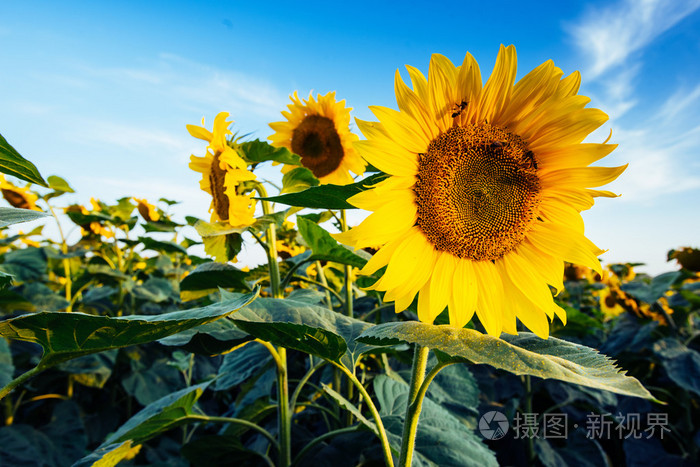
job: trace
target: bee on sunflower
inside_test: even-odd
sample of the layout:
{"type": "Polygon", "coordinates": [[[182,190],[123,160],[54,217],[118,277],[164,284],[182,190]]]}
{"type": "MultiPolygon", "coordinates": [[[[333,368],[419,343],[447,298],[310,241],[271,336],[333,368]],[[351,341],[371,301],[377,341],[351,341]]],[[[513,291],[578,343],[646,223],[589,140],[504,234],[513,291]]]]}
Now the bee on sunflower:
{"type": "Polygon", "coordinates": [[[405,310],[418,295],[418,319],[429,324],[447,307],[451,326],[462,327],[476,314],[488,334],[517,333],[516,318],[543,339],[549,336],[549,321],[556,315],[565,323],[566,312],[554,302],[550,287],[561,291],[565,260],[601,271],[597,256],[604,252],[585,237],[581,211],[591,208],[596,197],[615,197],[614,192],[593,190],[616,179],[627,167],[588,167],[614,150],[616,144],[581,142],[608,119],[606,113],[586,106],[591,99],[577,94],[581,80],[578,71],[566,76],[549,60],[515,83],[517,59],[514,46],[501,46],[493,72],[484,86],[477,61],[468,52],[460,67],[438,53],[432,56],[427,79],[417,68],[407,66],[413,89],[406,86],[397,69],[394,85],[399,111],[381,107],[369,107],[379,122],[356,121],[367,139],[354,145],[367,162],[391,177],[348,199],[351,205],[374,212],[357,227],[335,236],[338,240],[356,248],[371,247],[379,249],[361,272],[370,275],[387,266],[384,274],[371,288],[386,292],[384,298],[395,303],[396,313],[405,310]]]}

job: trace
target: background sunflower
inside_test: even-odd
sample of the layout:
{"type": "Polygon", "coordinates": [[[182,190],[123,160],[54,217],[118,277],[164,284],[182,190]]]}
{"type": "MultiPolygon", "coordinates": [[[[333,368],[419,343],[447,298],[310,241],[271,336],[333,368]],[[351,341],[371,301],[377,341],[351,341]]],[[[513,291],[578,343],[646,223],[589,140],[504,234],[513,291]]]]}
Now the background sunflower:
{"type": "MultiPolygon", "coordinates": [[[[293,103],[288,105],[289,111],[281,111],[286,120],[269,124],[275,133],[269,137],[273,145],[287,148],[301,157],[301,164],[310,170],[324,184],[332,183],[342,185],[352,183],[350,172],[360,175],[364,174],[365,164],[353,147],[353,143],[359,138],[349,130],[351,108],[345,108],[345,100],[335,101],[335,92],[330,92],[323,96],[319,94],[316,99],[310,94],[307,100],[300,100],[296,91],[290,98],[293,103]]],[[[283,169],[283,174],[295,167],[286,164],[283,169]]]]}

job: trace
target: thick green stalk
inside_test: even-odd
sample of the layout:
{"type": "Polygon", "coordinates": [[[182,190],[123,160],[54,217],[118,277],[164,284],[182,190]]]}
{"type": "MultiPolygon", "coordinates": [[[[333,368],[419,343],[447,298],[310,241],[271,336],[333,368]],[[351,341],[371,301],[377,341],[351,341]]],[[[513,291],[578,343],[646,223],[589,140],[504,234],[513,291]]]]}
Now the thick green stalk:
{"type": "Polygon", "coordinates": [[[418,422],[422,406],[423,397],[419,397],[420,390],[425,379],[425,374],[429,352],[429,348],[415,345],[410,385],[403,431],[402,442],[399,462],[399,466],[410,466],[412,459],[418,422]]]}
{"type": "Polygon", "coordinates": [[[48,368],[46,367],[42,367],[41,364],[28,371],[13,380],[0,390],[0,401],[16,387],[23,383],[37,374],[48,368]]]}
{"type": "Polygon", "coordinates": [[[365,401],[371,413],[377,428],[385,460],[386,465],[390,467],[394,467],[393,459],[389,442],[380,414],[370,396],[362,384],[351,371],[344,366],[335,362],[331,362],[334,366],[347,375],[350,381],[355,385],[365,401]]]}
{"type": "MultiPolygon", "coordinates": [[[[279,458],[279,467],[288,467],[291,463],[291,427],[292,415],[289,405],[289,392],[286,348],[279,346],[277,350],[277,381],[278,403],[279,458]]],[[[270,285],[272,297],[279,299],[284,297],[280,287],[280,273],[277,259],[276,242],[276,227],[274,222],[270,222],[267,228],[266,235],[268,265],[270,273],[270,285]]],[[[264,215],[272,215],[272,210],[269,201],[261,200],[264,215]]],[[[256,183],[255,188],[262,198],[267,198],[267,193],[262,183],[256,183]]]]}
{"type": "MultiPolygon", "coordinates": [[[[72,298],[72,281],[70,263],[70,259],[65,257],[62,259],[66,281],[65,288],[65,297],[68,303],[66,308],[66,312],[72,312],[73,299],[72,298]]],[[[64,256],[68,254],[68,248],[67,241],[58,217],[53,208],[47,201],[46,203],[53,217],[55,218],[61,240],[61,250],[64,256]]]]}
{"type": "MultiPolygon", "coordinates": [[[[346,315],[352,318],[354,313],[353,312],[353,303],[352,272],[352,268],[348,265],[344,265],[345,279],[345,307],[346,315]]],[[[347,231],[348,229],[345,210],[343,209],[341,212],[341,228],[343,232],[347,231]]]]}

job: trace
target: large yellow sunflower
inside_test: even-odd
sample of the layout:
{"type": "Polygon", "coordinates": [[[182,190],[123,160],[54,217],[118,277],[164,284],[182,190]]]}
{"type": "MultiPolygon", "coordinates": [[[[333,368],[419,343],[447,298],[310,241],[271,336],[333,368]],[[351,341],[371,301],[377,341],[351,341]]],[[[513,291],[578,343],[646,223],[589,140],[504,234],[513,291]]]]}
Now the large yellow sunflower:
{"type": "Polygon", "coordinates": [[[255,180],[255,175],[247,169],[247,164],[240,156],[235,149],[228,144],[227,136],[233,134],[228,128],[231,122],[226,121],[230,113],[222,112],[215,117],[212,133],[202,126],[187,125],[188,132],[194,137],[209,142],[206,155],[202,157],[191,155],[189,167],[193,170],[202,174],[199,188],[212,195],[211,211],[211,222],[222,221],[226,222],[233,227],[246,227],[254,224],[255,202],[250,194],[241,194],[239,188],[241,182],[255,180]]]}
{"type": "MultiPolygon", "coordinates": [[[[310,93],[308,100],[301,101],[296,92],[290,97],[293,103],[288,105],[289,111],[281,111],[287,121],[270,123],[270,127],[276,132],[269,137],[274,146],[285,147],[301,157],[301,164],[310,170],[324,184],[348,184],[353,182],[349,170],[358,175],[364,174],[365,163],[353,147],[353,143],[358,140],[358,136],[350,132],[349,128],[351,108],[346,108],[344,100],[336,102],[334,92],[330,92],[324,96],[318,95],[316,101],[310,93]]],[[[291,170],[294,166],[285,166],[284,172],[291,170]]]]}
{"type": "Polygon", "coordinates": [[[585,137],[608,119],[601,110],[584,108],[590,99],[577,95],[580,79],[578,71],[562,79],[563,72],[548,60],[516,83],[516,48],[501,46],[493,73],[483,87],[478,64],[468,53],[461,66],[454,66],[445,56],[433,54],[427,79],[415,67],[407,67],[414,89],[410,89],[396,72],[395,87],[399,111],[381,107],[370,107],[379,122],[356,121],[367,139],[355,145],[368,162],[391,176],[378,185],[349,199],[353,205],[374,212],[358,226],[335,237],[353,247],[381,247],[361,271],[368,275],[387,265],[384,275],[372,287],[385,292],[385,300],[394,300],[397,313],[407,308],[418,294],[418,319],[431,324],[447,305],[451,325],[462,328],[476,313],[488,334],[516,333],[516,318],[542,338],[549,336],[549,320],[556,315],[565,323],[565,311],[555,304],[549,286],[562,290],[564,260],[601,270],[597,256],[603,252],[584,236],[584,227],[580,212],[591,207],[596,196],[615,197],[611,192],[592,190],[617,178],[627,166],[612,168],[587,166],[609,154],[617,145],[581,143],[585,137]]]}

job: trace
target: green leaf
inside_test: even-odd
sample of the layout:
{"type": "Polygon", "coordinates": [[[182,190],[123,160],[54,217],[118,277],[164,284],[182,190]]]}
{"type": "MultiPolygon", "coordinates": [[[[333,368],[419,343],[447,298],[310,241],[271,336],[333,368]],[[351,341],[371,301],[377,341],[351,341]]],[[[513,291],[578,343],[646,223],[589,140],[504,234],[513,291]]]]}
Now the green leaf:
{"type": "Polygon", "coordinates": [[[27,209],[16,208],[12,207],[0,207],[0,228],[6,227],[13,224],[32,221],[49,216],[49,214],[44,212],[27,209]]]}
{"type": "Polygon", "coordinates": [[[286,164],[295,165],[300,165],[300,157],[283,147],[275,147],[264,141],[257,140],[240,143],[239,150],[243,152],[245,158],[252,162],[258,163],[268,161],[273,161],[286,164]]]}
{"type": "Polygon", "coordinates": [[[115,443],[99,448],[72,465],[71,467],[114,467],[131,454],[132,449],[135,447],[132,440],[127,440],[121,443],[115,443]]]}
{"type": "Polygon", "coordinates": [[[8,343],[5,339],[0,338],[0,387],[4,387],[11,381],[14,379],[14,367],[12,357],[8,343]]]}
{"type": "Polygon", "coordinates": [[[670,288],[673,283],[682,275],[682,271],[674,271],[656,276],[648,283],[641,280],[631,282],[621,285],[623,291],[644,302],[651,304],[663,296],[670,288]]]}
{"type": "MultiPolygon", "coordinates": [[[[454,466],[498,466],[495,456],[470,429],[439,404],[427,397],[423,401],[423,405],[417,429],[413,466],[428,466],[432,467],[449,465],[454,466]]],[[[392,379],[380,374],[374,381],[374,390],[381,407],[380,411],[391,447],[398,451],[401,445],[405,411],[409,388],[405,382],[392,379]]]]}
{"type": "Polygon", "coordinates": [[[145,249],[149,249],[160,252],[167,253],[178,253],[187,254],[187,250],[179,244],[169,241],[160,241],[147,237],[139,237],[139,241],[143,244],[145,249]]]}
{"type": "Polygon", "coordinates": [[[359,409],[353,404],[340,394],[324,383],[322,383],[323,390],[337,402],[339,406],[347,410],[361,423],[379,437],[379,431],[376,425],[365,417],[359,409]]]}
{"type": "Polygon", "coordinates": [[[354,209],[355,207],[347,202],[348,198],[367,189],[386,178],[386,174],[381,173],[369,177],[359,182],[348,185],[339,185],[327,184],[309,188],[301,192],[285,194],[277,196],[265,198],[269,201],[294,206],[321,209],[354,209]]]}
{"type": "Polygon", "coordinates": [[[32,163],[21,156],[7,141],[0,133],[0,172],[11,175],[26,181],[46,187],[49,186],[42,177],[36,167],[32,163]]]}
{"type": "Polygon", "coordinates": [[[319,181],[308,168],[302,167],[297,167],[283,175],[282,188],[280,194],[300,192],[310,187],[314,187],[319,185],[319,181]]]}
{"type": "Polygon", "coordinates": [[[353,368],[358,356],[372,347],[354,340],[371,324],[348,317],[325,308],[287,299],[275,299],[263,298],[257,300],[231,317],[232,321],[241,329],[256,337],[274,344],[297,350],[336,362],[342,362],[347,368],[353,368]]]}
{"type": "Polygon", "coordinates": [[[689,348],[679,341],[672,338],[666,338],[654,343],[653,347],[654,353],[663,360],[663,367],[671,380],[679,386],[687,391],[700,395],[700,352],[689,348]]]}
{"type": "Polygon", "coordinates": [[[191,309],[150,316],[135,315],[120,317],[93,316],[80,313],[46,312],[27,315],[0,322],[0,336],[36,343],[43,347],[44,353],[39,366],[45,368],[77,357],[111,349],[146,343],[219,319],[236,311],[250,303],[257,295],[257,290],[252,293],[225,300],[202,308],[191,309]]]}
{"type": "Polygon", "coordinates": [[[161,433],[189,422],[186,417],[192,413],[192,407],[212,381],[208,381],[169,394],[150,404],[132,417],[114,433],[107,437],[100,447],[103,448],[111,444],[132,440],[135,444],[140,444],[152,438],[161,433]]]}
{"type": "Polygon", "coordinates": [[[14,276],[12,274],[8,274],[0,269],[0,290],[7,288],[8,286],[12,284],[14,276]]]}
{"type": "Polygon", "coordinates": [[[103,387],[111,375],[118,352],[117,348],[109,351],[88,355],[65,362],[59,365],[59,369],[72,375],[73,380],[85,386],[99,388],[103,387]]]}
{"type": "Polygon", "coordinates": [[[121,383],[123,388],[128,394],[136,399],[138,403],[145,406],[156,401],[181,388],[184,384],[181,375],[177,369],[169,365],[167,361],[161,359],[156,361],[148,368],[139,361],[132,361],[132,373],[123,379],[121,383]]]}
{"type": "Polygon", "coordinates": [[[239,329],[233,323],[229,318],[223,318],[213,322],[198,326],[182,332],[164,338],[157,341],[161,344],[169,346],[182,346],[184,349],[194,353],[210,356],[218,355],[227,351],[254,338],[239,329]]]}
{"type": "Polygon", "coordinates": [[[266,365],[272,358],[270,352],[262,344],[255,342],[251,342],[238,349],[225,355],[218,372],[218,376],[214,389],[217,391],[228,390],[244,382],[266,365]]]}
{"type": "Polygon", "coordinates": [[[186,276],[180,283],[180,291],[189,291],[204,290],[214,288],[233,288],[239,290],[250,290],[250,286],[246,282],[247,273],[238,269],[231,265],[223,263],[209,262],[200,265],[186,276]]]}
{"type": "Polygon", "coordinates": [[[63,192],[74,193],[74,190],[70,186],[66,180],[58,176],[52,175],[47,178],[49,188],[58,191],[63,192]]]}
{"type": "Polygon", "coordinates": [[[335,240],[331,236],[326,230],[302,216],[297,216],[297,222],[299,231],[306,242],[312,249],[313,253],[306,261],[311,261],[322,260],[335,262],[361,268],[367,263],[367,259],[363,258],[341,245],[335,240]]]}
{"type": "Polygon", "coordinates": [[[657,401],[635,378],[627,376],[607,357],[590,348],[551,337],[545,341],[530,333],[523,332],[516,336],[505,335],[501,338],[495,338],[470,329],[460,329],[445,325],[437,326],[413,321],[381,324],[365,330],[357,340],[374,345],[391,345],[403,342],[416,344],[438,350],[448,355],[478,364],[488,364],[515,374],[550,378],[613,392],[657,401]]]}

